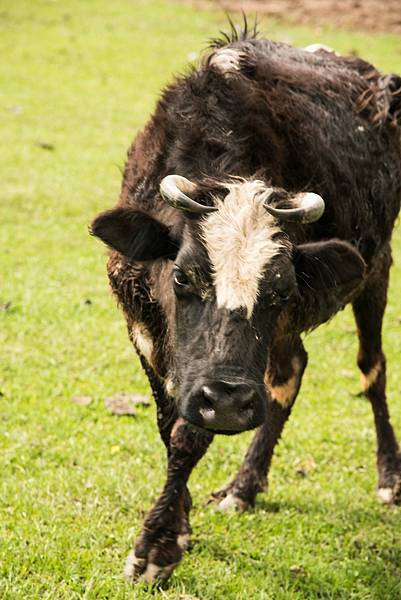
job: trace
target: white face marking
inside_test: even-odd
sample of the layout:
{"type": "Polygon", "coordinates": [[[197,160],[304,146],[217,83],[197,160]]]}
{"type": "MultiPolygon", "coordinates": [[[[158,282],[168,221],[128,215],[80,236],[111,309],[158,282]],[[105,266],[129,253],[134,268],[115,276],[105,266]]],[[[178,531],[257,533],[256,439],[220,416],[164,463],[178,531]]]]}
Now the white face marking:
{"type": "Polygon", "coordinates": [[[224,49],[217,50],[212,56],[209,63],[212,66],[216,68],[223,73],[234,73],[240,71],[240,60],[243,55],[244,54],[232,48],[222,48],[224,49]]]}
{"type": "Polygon", "coordinates": [[[363,388],[365,392],[375,383],[381,371],[381,364],[379,360],[374,367],[370,370],[368,374],[362,374],[361,377],[361,383],[363,388]]]}
{"type": "Polygon", "coordinates": [[[283,245],[271,238],[280,231],[275,220],[266,210],[263,205],[263,196],[267,190],[262,181],[246,181],[236,184],[228,184],[229,192],[223,201],[217,200],[218,210],[204,219],[202,227],[202,234],[212,266],[217,301],[217,305],[232,310],[242,307],[246,309],[248,318],[251,317],[258,294],[259,283],[265,269],[273,257],[279,253],[283,245]]]}
{"type": "Polygon", "coordinates": [[[274,386],[270,384],[268,371],[266,372],[265,379],[265,383],[268,388],[272,398],[284,408],[290,406],[294,399],[299,383],[299,377],[301,366],[299,359],[295,356],[292,361],[293,374],[288,381],[281,385],[274,386]]]}
{"type": "Polygon", "coordinates": [[[139,323],[134,325],[132,331],[133,341],[140,352],[146,359],[151,366],[152,363],[153,341],[149,333],[143,325],[139,323]]]}

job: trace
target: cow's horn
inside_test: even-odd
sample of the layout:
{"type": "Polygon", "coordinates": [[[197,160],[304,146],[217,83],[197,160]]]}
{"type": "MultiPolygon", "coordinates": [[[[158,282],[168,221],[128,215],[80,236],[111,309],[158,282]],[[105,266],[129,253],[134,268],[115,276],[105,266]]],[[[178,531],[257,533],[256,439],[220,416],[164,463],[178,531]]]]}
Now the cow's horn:
{"type": "Polygon", "coordinates": [[[161,180],[160,187],[161,194],[169,205],[177,209],[194,213],[201,214],[218,210],[213,206],[205,206],[191,199],[187,194],[196,191],[196,185],[192,182],[184,177],[177,175],[168,175],[161,180]]]}
{"type": "Polygon", "coordinates": [[[280,220],[288,222],[301,223],[305,224],[317,221],[322,215],[325,209],[325,204],[323,199],[320,195],[310,192],[305,193],[299,193],[293,198],[294,208],[284,209],[274,207],[269,204],[270,193],[264,203],[266,210],[275,217],[280,220]]]}

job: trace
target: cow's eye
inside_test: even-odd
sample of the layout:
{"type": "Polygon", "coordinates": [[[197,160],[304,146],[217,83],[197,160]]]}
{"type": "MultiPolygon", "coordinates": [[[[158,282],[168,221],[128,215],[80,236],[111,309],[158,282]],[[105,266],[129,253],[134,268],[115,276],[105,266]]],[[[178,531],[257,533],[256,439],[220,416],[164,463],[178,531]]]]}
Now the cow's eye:
{"type": "Polygon", "coordinates": [[[274,290],[271,295],[271,300],[273,305],[277,305],[282,304],[286,302],[290,299],[290,295],[291,294],[286,291],[278,290],[274,290]]]}
{"type": "Polygon", "coordinates": [[[189,282],[188,278],[184,272],[180,269],[176,268],[173,273],[173,277],[174,285],[179,288],[183,288],[189,284],[189,282]]]}
{"type": "Polygon", "coordinates": [[[285,291],[278,291],[278,296],[281,302],[287,302],[290,298],[290,293],[285,291]]]}

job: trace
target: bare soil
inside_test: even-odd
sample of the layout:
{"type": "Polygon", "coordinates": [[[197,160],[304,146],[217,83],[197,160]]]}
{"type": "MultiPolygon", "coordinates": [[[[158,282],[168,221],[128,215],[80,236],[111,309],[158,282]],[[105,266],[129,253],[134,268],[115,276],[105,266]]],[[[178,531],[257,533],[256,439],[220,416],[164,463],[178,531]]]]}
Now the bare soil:
{"type": "Polygon", "coordinates": [[[401,34],[401,0],[254,0],[198,0],[193,4],[218,6],[227,11],[243,11],[248,14],[255,13],[302,24],[315,25],[328,25],[348,29],[376,32],[388,32],[401,34]]]}

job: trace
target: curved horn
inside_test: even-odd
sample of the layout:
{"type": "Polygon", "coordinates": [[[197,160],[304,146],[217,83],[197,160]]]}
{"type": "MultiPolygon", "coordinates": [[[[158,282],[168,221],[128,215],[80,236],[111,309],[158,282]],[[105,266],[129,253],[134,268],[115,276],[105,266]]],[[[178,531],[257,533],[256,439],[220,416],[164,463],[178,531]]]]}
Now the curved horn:
{"type": "Polygon", "coordinates": [[[294,208],[286,209],[275,208],[268,203],[270,195],[265,199],[264,206],[269,213],[278,219],[287,222],[300,223],[305,224],[317,221],[322,215],[325,209],[325,204],[323,199],[320,195],[310,192],[305,193],[298,193],[293,199],[295,206],[294,208]]]}
{"type": "Polygon", "coordinates": [[[194,213],[201,214],[215,211],[218,209],[213,206],[205,206],[191,199],[186,193],[190,193],[196,190],[196,185],[192,182],[184,177],[177,175],[168,175],[161,180],[160,187],[161,194],[169,205],[177,209],[194,213]]]}

